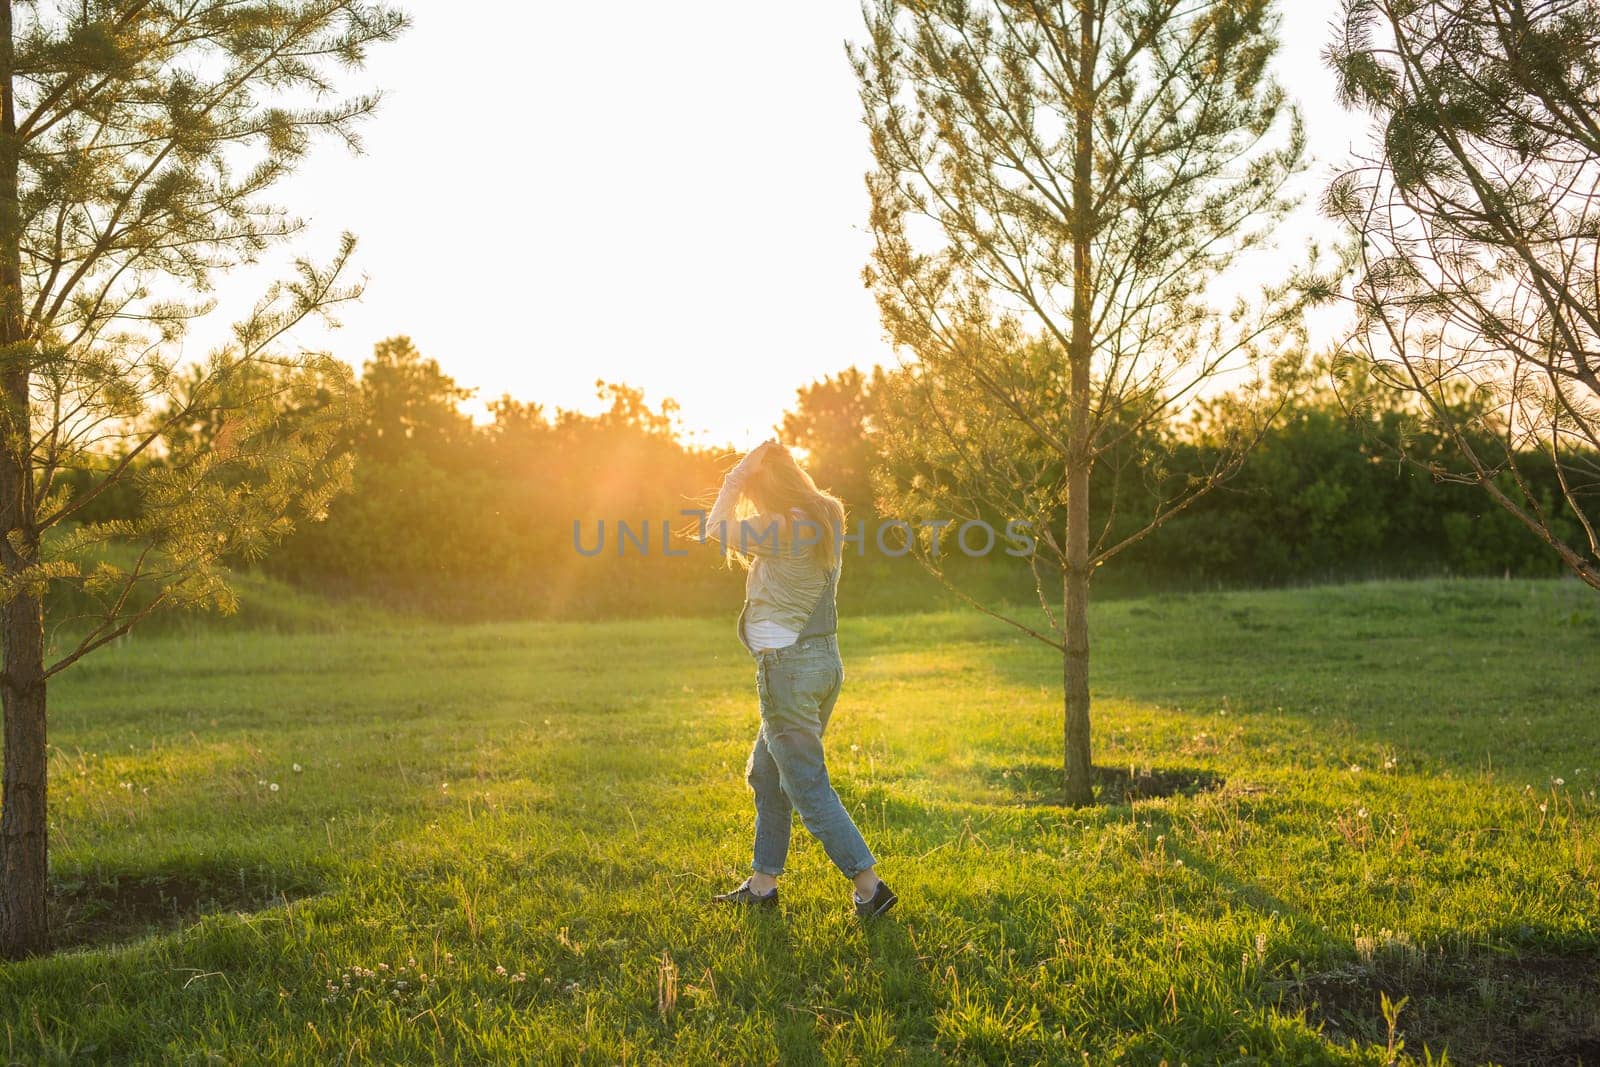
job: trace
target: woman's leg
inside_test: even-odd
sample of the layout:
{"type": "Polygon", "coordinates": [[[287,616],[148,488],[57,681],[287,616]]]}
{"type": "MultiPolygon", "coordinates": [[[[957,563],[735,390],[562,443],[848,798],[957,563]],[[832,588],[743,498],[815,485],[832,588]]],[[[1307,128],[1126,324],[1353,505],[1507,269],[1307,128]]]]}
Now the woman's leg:
{"type": "Polygon", "coordinates": [[[823,846],[831,861],[849,878],[876,885],[875,859],[831,784],[821,742],[827,719],[831,714],[843,679],[836,651],[824,647],[826,654],[799,656],[771,669],[765,683],[769,699],[763,702],[762,738],[779,772],[780,786],[808,829],[823,846]]]}
{"type": "Polygon", "coordinates": [[[771,887],[783,870],[791,837],[792,821],[792,805],[782,788],[780,772],[767,743],[766,729],[764,721],[752,749],[746,768],[746,779],[753,791],[756,810],[752,870],[751,886],[758,892],[764,892],[771,887]]]}
{"type": "MultiPolygon", "coordinates": [[[[880,880],[874,866],[859,871],[851,877],[857,891],[856,896],[858,901],[865,901],[871,898],[880,880]]],[[[842,662],[838,666],[838,683],[819,705],[819,737],[824,735],[842,687],[843,671],[842,662]]]]}

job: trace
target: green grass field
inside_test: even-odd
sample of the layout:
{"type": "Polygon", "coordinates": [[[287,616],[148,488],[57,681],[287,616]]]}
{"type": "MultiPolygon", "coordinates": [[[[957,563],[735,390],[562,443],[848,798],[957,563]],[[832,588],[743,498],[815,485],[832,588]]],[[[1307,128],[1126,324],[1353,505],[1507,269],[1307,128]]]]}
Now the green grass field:
{"type": "Polygon", "coordinates": [[[311,633],[229,628],[137,638],[87,660],[53,688],[53,841],[60,953],[0,968],[0,1058],[24,1062],[114,1062],[1073,1063],[1383,1063],[1401,1059],[1548,1064],[1600,1061],[1600,601],[1573,583],[1461,581],[1153,598],[1095,608],[1096,757],[1110,784],[1177,783],[1170,797],[1113,796],[1089,811],[1053,803],[1060,743],[1059,660],[972,613],[856,618],[841,630],[847,686],[827,739],[836,782],[903,901],[891,917],[864,928],[848,910],[848,886],[799,826],[781,911],[754,914],[709,908],[706,896],[744,877],[752,812],[742,767],[757,723],[752,670],[725,620],[437,627],[367,615],[311,633]],[[1382,999],[1405,1000],[1390,1031],[1382,999]]]}

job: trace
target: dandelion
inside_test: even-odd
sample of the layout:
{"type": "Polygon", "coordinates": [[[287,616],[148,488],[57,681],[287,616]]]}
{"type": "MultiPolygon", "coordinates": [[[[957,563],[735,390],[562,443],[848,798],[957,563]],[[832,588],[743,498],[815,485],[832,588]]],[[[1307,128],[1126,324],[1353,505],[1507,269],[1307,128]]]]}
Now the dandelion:
{"type": "Polygon", "coordinates": [[[1184,866],[1184,862],[1181,858],[1174,860],[1174,864],[1179,867],[1184,866]]]}
{"type": "Polygon", "coordinates": [[[269,785],[269,790],[274,793],[279,791],[280,787],[278,783],[274,782],[269,785]]]}
{"type": "Polygon", "coordinates": [[[1548,806],[1548,802],[1541,802],[1539,805],[1539,810],[1543,813],[1547,811],[1548,806]]]}
{"type": "Polygon", "coordinates": [[[1553,783],[1557,788],[1564,786],[1565,782],[1563,778],[1559,777],[1553,778],[1553,783]]]}
{"type": "Polygon", "coordinates": [[[1363,806],[1357,810],[1357,818],[1367,818],[1369,814],[1367,810],[1363,806]]]}
{"type": "Polygon", "coordinates": [[[292,766],[292,772],[298,774],[303,772],[303,767],[298,763],[294,763],[292,766]]]}
{"type": "Polygon", "coordinates": [[[1357,764],[1352,764],[1348,767],[1351,773],[1360,773],[1362,768],[1357,764]]]}

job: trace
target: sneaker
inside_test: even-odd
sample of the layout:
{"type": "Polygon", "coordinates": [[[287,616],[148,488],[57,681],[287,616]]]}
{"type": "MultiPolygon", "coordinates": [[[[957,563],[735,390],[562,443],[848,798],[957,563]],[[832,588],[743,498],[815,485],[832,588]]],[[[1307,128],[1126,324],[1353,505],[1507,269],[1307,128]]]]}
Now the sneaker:
{"type": "Polygon", "coordinates": [[[896,895],[884,881],[880,880],[875,889],[871,898],[865,901],[853,897],[858,917],[866,918],[880,915],[892,908],[898,899],[896,895]]]}
{"type": "Polygon", "coordinates": [[[765,894],[756,893],[750,886],[748,878],[733,890],[712,896],[711,901],[717,903],[748,905],[764,907],[775,907],[778,902],[778,891],[776,887],[765,894]]]}

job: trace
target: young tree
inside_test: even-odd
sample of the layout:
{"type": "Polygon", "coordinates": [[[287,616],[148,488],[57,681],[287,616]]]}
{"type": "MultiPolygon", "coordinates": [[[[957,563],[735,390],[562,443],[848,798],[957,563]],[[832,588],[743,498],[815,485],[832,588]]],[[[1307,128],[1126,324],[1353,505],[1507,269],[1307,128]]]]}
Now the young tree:
{"type": "MultiPolygon", "coordinates": [[[[1228,476],[1271,415],[1263,386],[1208,470],[1188,478],[1170,478],[1161,467],[1162,425],[1211,381],[1256,382],[1266,357],[1298,344],[1302,303],[1327,285],[1305,273],[1267,284],[1257,275],[1228,314],[1217,310],[1229,270],[1266,243],[1294,200],[1289,181],[1303,166],[1304,138],[1299,117],[1266,70],[1277,44],[1269,0],[880,0],[867,13],[871,40],[852,52],[877,167],[868,177],[875,250],[866,275],[893,341],[914,358],[881,408],[890,457],[884,505],[956,518],[1015,519],[1033,523],[1039,564],[1061,583],[1051,590],[1037,569],[1044,620],[1035,625],[986,607],[1059,652],[1063,663],[1065,795],[1071,804],[1091,803],[1088,598],[1094,570],[1228,476]],[[1158,503],[1130,526],[1115,494],[1121,476],[1150,481],[1158,503]],[[1112,494],[1105,523],[1091,529],[1091,488],[1097,480],[1112,494]]],[[[926,559],[939,549],[936,536],[920,549],[926,559]]]]}
{"type": "Polygon", "coordinates": [[[272,349],[288,328],[356,292],[338,281],[353,246],[348,235],[330,266],[299,263],[293,281],[273,287],[196,374],[177,373],[172,352],[187,323],[211,307],[180,295],[205,293],[213,277],[296,231],[299,223],[261,199],[324,132],[353,144],[353,128],[377,103],[373,95],[327,104],[338,68],[360,67],[366,47],[400,32],[401,13],[357,0],[42,0],[27,4],[0,0],[0,598],[3,602],[3,798],[0,802],[0,956],[17,957],[47,946],[46,689],[48,680],[157,609],[232,605],[218,562],[259,553],[289,530],[294,516],[316,516],[346,477],[345,464],[331,454],[353,394],[348,370],[327,357],[275,357],[272,349]],[[43,600],[52,583],[70,583],[99,609],[73,622],[63,648],[47,644],[43,600]],[[138,490],[137,518],[84,522],[93,501],[130,484],[138,490]]]}
{"type": "Polygon", "coordinates": [[[1591,2],[1526,3],[1522,0],[1484,0],[1475,4],[1347,0],[1340,34],[1328,52],[1346,102],[1373,115],[1374,149],[1329,186],[1325,207],[1359,239],[1359,271],[1352,294],[1358,317],[1350,348],[1379,378],[1411,395],[1423,415],[1422,428],[1453,445],[1453,456],[1412,457],[1437,478],[1477,485],[1589,584],[1600,590],[1600,159],[1600,7],[1591,2]],[[1557,477],[1553,493],[1531,470],[1548,466],[1557,477]]]}
{"type": "Polygon", "coordinates": [[[459,405],[473,396],[473,390],[458,386],[454,379],[442,371],[436,360],[423,356],[408,337],[400,335],[377,342],[372,357],[362,366],[361,385],[365,415],[354,447],[361,457],[390,464],[418,453],[439,464],[468,462],[474,425],[459,405]]]}

